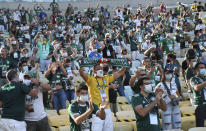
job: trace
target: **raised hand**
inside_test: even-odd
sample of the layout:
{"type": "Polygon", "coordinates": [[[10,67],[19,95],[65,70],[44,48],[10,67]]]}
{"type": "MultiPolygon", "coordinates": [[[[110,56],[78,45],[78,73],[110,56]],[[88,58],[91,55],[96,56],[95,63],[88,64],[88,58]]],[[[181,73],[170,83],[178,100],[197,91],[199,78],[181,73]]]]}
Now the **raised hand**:
{"type": "Polygon", "coordinates": [[[94,110],[92,99],[90,99],[89,104],[89,110],[92,111],[94,110]]]}

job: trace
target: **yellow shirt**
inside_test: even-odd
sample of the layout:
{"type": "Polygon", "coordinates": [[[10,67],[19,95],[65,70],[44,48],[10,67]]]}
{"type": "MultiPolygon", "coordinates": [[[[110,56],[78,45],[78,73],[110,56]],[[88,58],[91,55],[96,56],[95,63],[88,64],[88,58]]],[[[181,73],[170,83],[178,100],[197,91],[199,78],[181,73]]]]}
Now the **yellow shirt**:
{"type": "Polygon", "coordinates": [[[196,3],[192,4],[191,8],[193,12],[196,11],[197,11],[197,3],[195,4],[196,3]]]}
{"type": "MultiPolygon", "coordinates": [[[[90,99],[91,97],[94,104],[95,103],[99,108],[100,106],[100,105],[102,102],[102,97],[100,91],[103,90],[101,91],[105,92],[107,99],[108,102],[109,100],[109,86],[108,88],[109,83],[113,82],[114,80],[114,75],[106,75],[102,78],[97,78],[97,79],[93,76],[88,75],[88,79],[86,83],[88,87],[90,99]],[[98,83],[99,81],[99,85],[98,87],[98,83]],[[103,83],[104,80],[104,85],[103,83]]],[[[109,104],[107,107],[108,108],[110,108],[109,104]]]]}

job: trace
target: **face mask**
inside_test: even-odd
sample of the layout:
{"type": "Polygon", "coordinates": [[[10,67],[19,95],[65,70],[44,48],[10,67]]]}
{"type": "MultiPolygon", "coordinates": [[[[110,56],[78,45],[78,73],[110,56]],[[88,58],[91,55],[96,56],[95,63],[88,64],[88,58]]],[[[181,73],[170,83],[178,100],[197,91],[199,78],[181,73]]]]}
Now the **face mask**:
{"type": "Polygon", "coordinates": [[[24,84],[28,86],[30,85],[31,81],[32,80],[27,80],[27,79],[23,81],[24,84]]]}
{"type": "Polygon", "coordinates": [[[55,44],[54,47],[54,48],[58,48],[59,46],[59,44],[55,44]]]}
{"type": "Polygon", "coordinates": [[[24,57],[29,57],[29,56],[28,52],[27,54],[24,54],[24,57]]]}
{"type": "Polygon", "coordinates": [[[67,57],[69,55],[67,53],[63,53],[62,55],[63,57],[67,57]]]}
{"type": "Polygon", "coordinates": [[[28,66],[23,66],[23,68],[24,72],[28,71],[28,66]]]}
{"type": "Polygon", "coordinates": [[[80,99],[78,99],[82,102],[88,102],[89,100],[89,96],[87,95],[80,95],[80,99]]]}
{"type": "Polygon", "coordinates": [[[200,73],[201,75],[205,75],[206,73],[206,69],[200,69],[200,73]]]}
{"type": "Polygon", "coordinates": [[[153,86],[152,88],[151,84],[147,85],[145,85],[145,87],[144,91],[148,93],[154,92],[153,91],[153,86]]]}
{"type": "Polygon", "coordinates": [[[165,75],[165,76],[167,80],[171,80],[173,76],[171,75],[173,74],[169,74],[165,75]]]}
{"type": "Polygon", "coordinates": [[[103,71],[104,70],[98,70],[96,73],[97,76],[99,77],[103,77],[104,76],[103,71]]]}
{"type": "Polygon", "coordinates": [[[111,40],[106,40],[106,44],[107,42],[109,45],[110,41],[111,40]]]}
{"type": "Polygon", "coordinates": [[[57,70],[57,68],[55,67],[53,67],[53,70],[57,70]]]}
{"type": "Polygon", "coordinates": [[[93,52],[97,52],[98,50],[97,49],[93,49],[93,52]]]}
{"type": "Polygon", "coordinates": [[[74,45],[76,43],[74,39],[73,42],[74,45]]]}
{"type": "Polygon", "coordinates": [[[193,66],[194,68],[197,62],[193,62],[193,66]]]}
{"type": "Polygon", "coordinates": [[[156,44],[152,44],[152,48],[156,48],[156,44]]]}

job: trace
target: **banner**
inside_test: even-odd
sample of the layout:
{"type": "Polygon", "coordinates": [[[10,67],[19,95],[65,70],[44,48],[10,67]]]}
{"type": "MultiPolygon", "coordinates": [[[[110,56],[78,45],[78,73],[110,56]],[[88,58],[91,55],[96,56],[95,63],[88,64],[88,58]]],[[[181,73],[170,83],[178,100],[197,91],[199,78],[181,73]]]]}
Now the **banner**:
{"type": "Polygon", "coordinates": [[[79,60],[79,65],[85,67],[91,67],[98,64],[107,63],[113,66],[120,67],[131,67],[131,61],[129,61],[126,59],[109,59],[101,58],[103,59],[91,58],[83,58],[79,60]]]}

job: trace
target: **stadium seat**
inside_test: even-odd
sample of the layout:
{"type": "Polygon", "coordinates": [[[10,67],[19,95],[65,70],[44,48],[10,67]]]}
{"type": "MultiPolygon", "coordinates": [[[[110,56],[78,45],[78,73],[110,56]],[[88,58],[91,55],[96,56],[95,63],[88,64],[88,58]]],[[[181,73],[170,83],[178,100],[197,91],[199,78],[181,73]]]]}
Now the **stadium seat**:
{"type": "Polygon", "coordinates": [[[127,97],[122,96],[118,96],[117,99],[117,104],[122,103],[123,103],[127,104],[128,102],[126,98],[127,97]]]}
{"type": "Polygon", "coordinates": [[[58,128],[53,127],[49,127],[51,128],[51,131],[58,131],[58,128]]]}
{"type": "Polygon", "coordinates": [[[133,127],[131,123],[127,122],[115,122],[114,125],[114,131],[133,131],[133,127]]]}
{"type": "Polygon", "coordinates": [[[58,128],[59,130],[60,131],[70,131],[70,126],[62,126],[58,128]]]}
{"type": "Polygon", "coordinates": [[[70,104],[68,100],[66,102],[66,108],[67,110],[70,104]]]}
{"type": "Polygon", "coordinates": [[[54,116],[58,115],[56,110],[45,110],[47,114],[47,116],[54,116]]]}
{"type": "Polygon", "coordinates": [[[177,58],[177,59],[180,64],[181,65],[185,58],[177,58]]]}
{"type": "Polygon", "coordinates": [[[183,100],[186,101],[190,99],[189,96],[188,92],[184,92],[183,94],[182,92],[183,100]]]}
{"type": "Polygon", "coordinates": [[[68,118],[65,117],[65,115],[57,115],[55,116],[48,116],[48,119],[50,126],[54,127],[67,126],[69,125],[69,121],[68,118]]]}
{"type": "Polygon", "coordinates": [[[206,131],[206,127],[196,127],[195,128],[191,128],[187,131],[206,131]]]}
{"type": "Polygon", "coordinates": [[[188,107],[182,107],[180,108],[181,114],[183,117],[192,116],[193,116],[195,111],[195,107],[191,106],[186,106],[188,107]]]}
{"type": "Polygon", "coordinates": [[[123,111],[129,111],[133,110],[132,106],[127,104],[122,104],[124,105],[118,105],[120,106],[120,110],[123,111]]]}
{"type": "Polygon", "coordinates": [[[180,129],[173,129],[171,130],[164,130],[167,131],[184,131],[180,129]]]}
{"type": "Polygon", "coordinates": [[[188,129],[195,127],[196,127],[195,118],[195,116],[191,116],[187,117],[182,117],[182,130],[187,131],[188,131],[188,129]]]}
{"type": "Polygon", "coordinates": [[[68,110],[66,109],[62,109],[60,110],[59,111],[60,115],[67,115],[68,117],[68,110]]]}
{"type": "Polygon", "coordinates": [[[136,119],[135,114],[133,110],[129,111],[123,111],[117,112],[117,115],[116,113],[118,120],[120,119],[127,120],[135,120],[136,119]]]}
{"type": "Polygon", "coordinates": [[[137,131],[136,121],[134,121],[132,122],[131,123],[134,131],[137,131]]]}
{"type": "Polygon", "coordinates": [[[179,107],[185,107],[192,106],[190,101],[180,101],[179,103],[179,107]]]}

